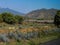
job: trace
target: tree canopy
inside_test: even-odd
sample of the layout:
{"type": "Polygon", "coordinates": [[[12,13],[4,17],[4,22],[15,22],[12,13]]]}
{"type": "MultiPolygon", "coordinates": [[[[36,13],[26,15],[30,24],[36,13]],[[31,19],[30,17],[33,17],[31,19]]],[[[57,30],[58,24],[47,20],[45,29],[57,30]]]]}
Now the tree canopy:
{"type": "Polygon", "coordinates": [[[10,24],[14,24],[18,23],[18,24],[22,23],[23,19],[23,17],[19,15],[15,15],[11,13],[3,12],[5,13],[0,14],[0,22],[4,22],[10,24]]]}
{"type": "Polygon", "coordinates": [[[24,19],[22,16],[16,15],[15,18],[17,23],[21,24],[24,19]]]}
{"type": "Polygon", "coordinates": [[[54,24],[58,27],[60,27],[60,10],[58,10],[55,16],[54,20],[54,24]]]}

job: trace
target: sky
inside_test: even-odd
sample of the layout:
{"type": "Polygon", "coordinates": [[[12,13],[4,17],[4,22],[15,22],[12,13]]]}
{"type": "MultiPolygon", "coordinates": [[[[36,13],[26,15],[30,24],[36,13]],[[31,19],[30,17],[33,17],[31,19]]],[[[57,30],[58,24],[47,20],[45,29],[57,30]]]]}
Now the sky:
{"type": "Polygon", "coordinates": [[[49,9],[51,8],[60,9],[60,0],[0,0],[0,8],[9,8],[23,13],[27,13],[33,10],[44,8],[49,9]]]}

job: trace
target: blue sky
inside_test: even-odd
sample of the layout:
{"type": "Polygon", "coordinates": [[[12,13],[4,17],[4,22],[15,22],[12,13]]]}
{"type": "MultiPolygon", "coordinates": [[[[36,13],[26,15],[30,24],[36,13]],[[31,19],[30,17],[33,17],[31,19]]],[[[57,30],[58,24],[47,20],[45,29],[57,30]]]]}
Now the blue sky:
{"type": "Polygon", "coordinates": [[[9,8],[20,12],[27,13],[33,10],[44,8],[48,8],[47,9],[51,8],[60,9],[60,0],[0,0],[0,7],[3,8],[9,8]]]}

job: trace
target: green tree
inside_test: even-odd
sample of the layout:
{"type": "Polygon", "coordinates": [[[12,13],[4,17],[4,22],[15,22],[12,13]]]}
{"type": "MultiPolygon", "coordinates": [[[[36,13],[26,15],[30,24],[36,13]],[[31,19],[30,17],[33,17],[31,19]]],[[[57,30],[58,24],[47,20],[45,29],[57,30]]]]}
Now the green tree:
{"type": "Polygon", "coordinates": [[[0,16],[2,19],[0,19],[4,21],[2,22],[5,22],[9,24],[14,24],[18,23],[18,24],[22,23],[23,19],[23,16],[15,15],[12,14],[7,12],[5,12],[1,14],[2,16],[3,17],[0,16]]]}
{"type": "Polygon", "coordinates": [[[14,24],[15,23],[15,19],[13,15],[14,14],[8,13],[4,12],[6,13],[2,13],[2,15],[3,21],[9,24],[14,24]]]}
{"type": "Polygon", "coordinates": [[[23,16],[17,15],[15,17],[17,23],[20,24],[23,22],[24,18],[23,16]]]}
{"type": "Polygon", "coordinates": [[[0,23],[4,21],[3,20],[1,13],[0,16],[0,23]]]}
{"type": "Polygon", "coordinates": [[[54,19],[54,24],[58,27],[60,27],[60,10],[58,11],[57,12],[54,19]]]}

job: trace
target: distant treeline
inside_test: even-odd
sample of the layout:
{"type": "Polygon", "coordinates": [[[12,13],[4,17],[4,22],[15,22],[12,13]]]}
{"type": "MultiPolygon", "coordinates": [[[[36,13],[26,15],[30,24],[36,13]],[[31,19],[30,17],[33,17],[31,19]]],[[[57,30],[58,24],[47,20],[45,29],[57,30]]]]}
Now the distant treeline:
{"type": "Polygon", "coordinates": [[[0,16],[0,23],[4,22],[10,24],[21,24],[24,18],[22,17],[24,16],[17,15],[11,14],[13,13],[3,12],[5,13],[1,13],[0,16]]]}

